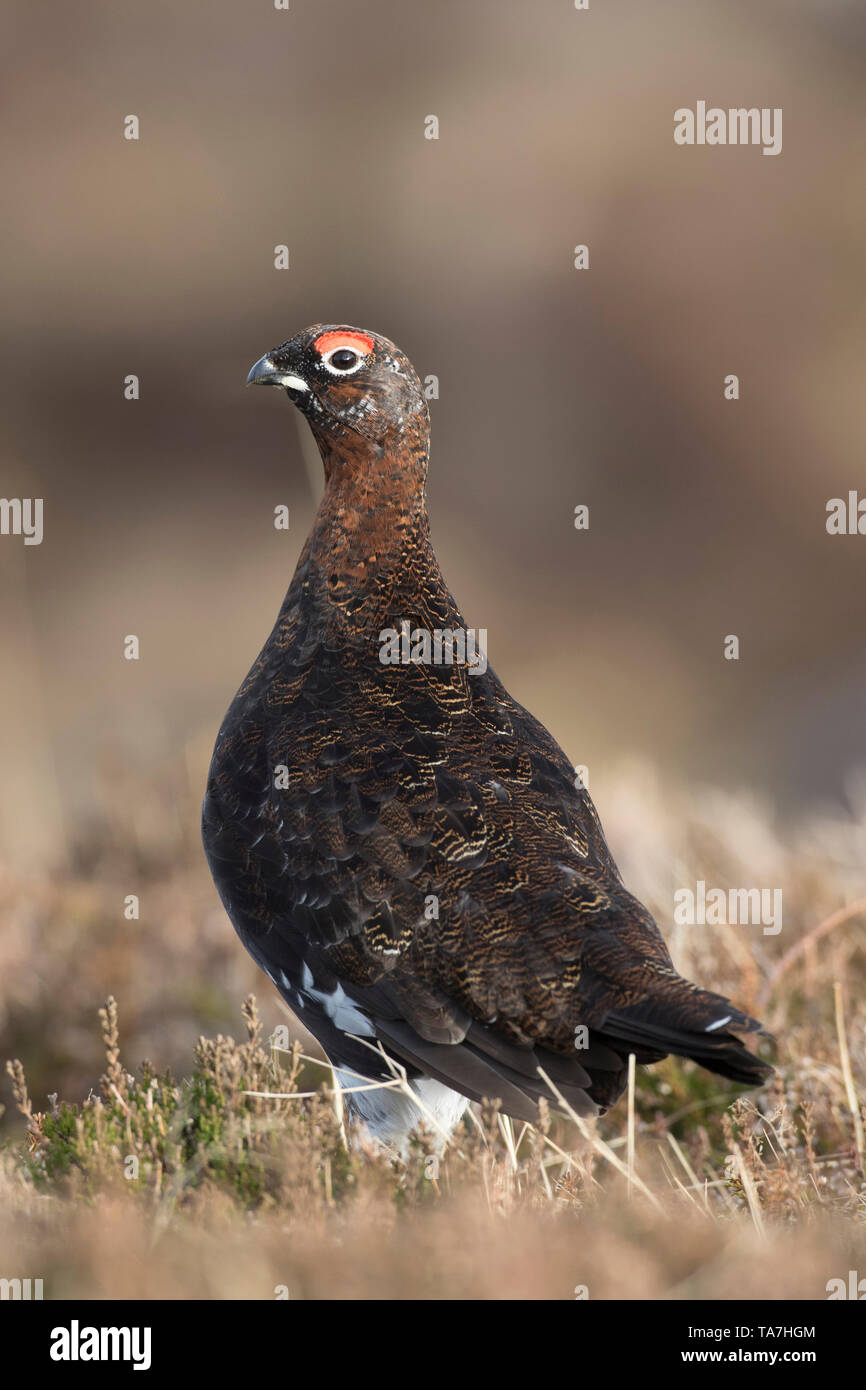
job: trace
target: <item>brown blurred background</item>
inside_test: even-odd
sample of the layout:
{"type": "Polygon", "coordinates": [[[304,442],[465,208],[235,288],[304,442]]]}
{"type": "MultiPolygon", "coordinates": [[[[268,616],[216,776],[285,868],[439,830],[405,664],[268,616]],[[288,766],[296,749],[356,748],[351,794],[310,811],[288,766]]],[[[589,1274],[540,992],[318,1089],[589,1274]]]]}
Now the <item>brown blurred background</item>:
{"type": "MultiPolygon", "coordinates": [[[[39,894],[49,866],[65,865],[81,882],[80,927],[93,874],[116,878],[115,902],[150,875],[149,933],[195,898],[225,967],[217,1000],[235,989],[246,966],[210,886],[197,844],[197,809],[211,743],[228,702],[270,629],[313,514],[314,496],[293,411],[282,395],[243,390],[253,360],[312,321],[344,321],[386,333],[441,384],[433,415],[430,515],[443,570],[470,624],[488,628],[490,660],[507,685],[584,765],[619,858],[629,853],[612,790],[617,768],[638,756],[669,785],[714,785],[757,798],[783,826],[862,794],[866,538],[826,535],[826,499],[866,488],[862,430],[866,13],[852,3],[628,3],[576,12],[570,2],[292,0],[289,12],[238,0],[90,0],[54,9],[8,2],[2,136],[5,201],[2,495],[45,498],[45,543],[1,537],[3,860],[39,894]],[[783,154],[771,159],[755,148],[680,148],[673,143],[673,111],[697,103],[784,108],[783,154]],[[741,661],[723,660],[725,634],[741,637],[741,661]],[[276,504],[291,506],[291,531],[272,528],[276,504]],[[589,244],[591,270],[572,269],[575,244],[589,244]],[[127,633],[141,637],[141,661],[122,659],[127,633]],[[740,375],[741,400],[723,399],[725,374],[740,375]],[[575,504],[590,506],[590,531],[573,530],[575,504]],[[291,269],[273,269],[275,244],[290,246],[291,269]],[[123,139],[125,115],[140,117],[140,141],[123,139]],[[128,373],[140,376],[141,400],[123,400],[128,373]],[[424,139],[426,115],[439,117],[440,140],[424,139]]],[[[92,991],[118,989],[111,913],[92,991]]],[[[9,939],[23,966],[37,940],[24,910],[9,939]]],[[[162,975],[137,983],[158,1019],[162,975]]],[[[48,989],[43,953],[31,1003],[48,989]]],[[[194,954],[163,968],[194,972],[194,954]]]]}

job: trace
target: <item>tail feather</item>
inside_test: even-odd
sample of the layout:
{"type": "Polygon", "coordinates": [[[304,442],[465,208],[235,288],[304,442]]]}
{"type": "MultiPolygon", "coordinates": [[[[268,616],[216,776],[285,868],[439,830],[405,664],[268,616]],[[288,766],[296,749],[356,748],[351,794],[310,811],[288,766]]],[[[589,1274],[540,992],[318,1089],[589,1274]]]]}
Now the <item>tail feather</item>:
{"type": "Polygon", "coordinates": [[[645,999],[635,1006],[607,1012],[598,1030],[603,1038],[643,1053],[653,1052],[657,1058],[670,1053],[692,1059],[709,1070],[745,1085],[758,1086],[773,1073],[773,1067],[750,1052],[737,1035],[755,1033],[768,1037],[760,1022],[739,1010],[725,997],[702,989],[677,976],[676,987],[645,999]]]}

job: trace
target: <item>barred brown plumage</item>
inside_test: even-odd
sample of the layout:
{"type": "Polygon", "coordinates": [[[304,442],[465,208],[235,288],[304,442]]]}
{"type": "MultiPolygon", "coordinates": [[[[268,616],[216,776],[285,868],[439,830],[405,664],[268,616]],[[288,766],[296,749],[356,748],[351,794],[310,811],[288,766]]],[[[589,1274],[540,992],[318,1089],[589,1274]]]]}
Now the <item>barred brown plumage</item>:
{"type": "MultiPolygon", "coordinates": [[[[653,917],[623,886],[590,798],[565,755],[545,728],[513,700],[486,661],[429,661],[423,634],[466,631],[431,547],[425,497],[430,425],[423,389],[407,358],[388,340],[355,328],[319,325],[302,332],[256,363],[249,380],[283,387],[311,424],[325,469],[325,493],[275,626],[225,717],[217,738],[203,811],[203,840],[216,887],[244,944],[338,1067],[380,1080],[388,1069],[359,1038],[384,1047],[405,1068],[420,1099],[450,1128],[469,1099],[496,1097],[513,1117],[532,1120],[547,1088],[537,1069],[543,1068],[574,1107],[586,1114],[612,1105],[624,1089],[629,1051],[643,1064],[675,1052],[744,1084],[758,1084],[771,1071],[735,1035],[761,1026],[722,998],[679,977],[653,917]],[[407,630],[425,658],[383,662],[383,633],[407,630]]],[[[376,1133],[399,1145],[421,1114],[402,1096],[375,1090],[354,1097],[353,1107],[376,1133]]]]}

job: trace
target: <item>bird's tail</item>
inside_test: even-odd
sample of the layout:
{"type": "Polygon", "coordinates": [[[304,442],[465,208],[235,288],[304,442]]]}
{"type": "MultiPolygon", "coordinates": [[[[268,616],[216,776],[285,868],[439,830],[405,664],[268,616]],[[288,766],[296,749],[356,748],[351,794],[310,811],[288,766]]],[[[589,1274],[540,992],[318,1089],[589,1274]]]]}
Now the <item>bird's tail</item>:
{"type": "Polygon", "coordinates": [[[737,1035],[755,1033],[768,1037],[760,1022],[737,1009],[726,997],[704,990],[674,973],[657,994],[648,995],[634,1005],[608,1012],[595,1032],[599,1038],[634,1052],[640,1062],[657,1060],[669,1053],[692,1059],[709,1070],[745,1085],[761,1085],[773,1071],[773,1067],[750,1052],[737,1035]]]}

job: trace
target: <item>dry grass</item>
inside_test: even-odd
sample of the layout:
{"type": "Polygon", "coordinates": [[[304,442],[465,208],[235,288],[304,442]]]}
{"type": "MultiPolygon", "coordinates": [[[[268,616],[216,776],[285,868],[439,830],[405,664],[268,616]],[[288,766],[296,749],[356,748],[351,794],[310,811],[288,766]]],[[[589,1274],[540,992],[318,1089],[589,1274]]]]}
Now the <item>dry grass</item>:
{"type": "MultiPolygon", "coordinates": [[[[405,1165],[344,1140],[326,1070],[297,1043],[282,1052],[264,1037],[254,1001],[244,1003],[246,1039],[188,1037],[195,1024],[206,1032],[242,993],[243,954],[211,898],[193,841],[174,857],[124,825],[114,850],[36,888],[5,881],[14,931],[6,939],[7,1025],[29,1023],[10,1040],[27,1065],[14,1064],[0,1183],[0,1240],[6,1273],[44,1278],[47,1297],[149,1297],[501,1298],[678,1298],[821,1299],[829,1279],[866,1272],[866,1183],[863,1170],[863,1098],[866,1094],[863,918],[856,888],[865,827],[857,815],[814,823],[782,844],[753,807],[706,797],[702,815],[674,808],[644,781],[628,795],[616,793],[602,811],[627,876],[662,921],[670,921],[672,887],[702,879],[723,885],[778,884],[785,889],[785,929],[775,938],[755,928],[676,928],[667,935],[680,968],[763,1013],[779,1038],[777,1075],[760,1091],[744,1095],[691,1064],[673,1060],[637,1072],[622,1103],[594,1127],[561,1112],[553,1093],[535,1128],[506,1123],[494,1106],[485,1106],[438,1160],[432,1134],[422,1130],[405,1165]],[[101,981],[122,997],[123,1040],[113,999],[101,1012],[103,1062],[97,1062],[98,1034],[84,1007],[101,981]],[[148,913],[124,935],[116,904],[128,892],[139,891],[148,913]],[[181,1080],[147,1063],[131,1066],[145,1040],[162,1068],[169,1061],[181,1080]]],[[[283,1019],[270,996],[266,1032],[283,1019]]]]}

